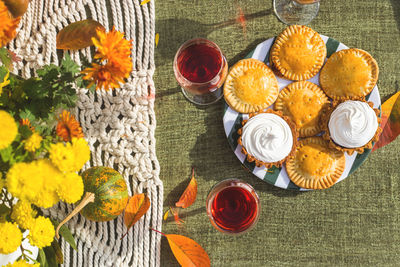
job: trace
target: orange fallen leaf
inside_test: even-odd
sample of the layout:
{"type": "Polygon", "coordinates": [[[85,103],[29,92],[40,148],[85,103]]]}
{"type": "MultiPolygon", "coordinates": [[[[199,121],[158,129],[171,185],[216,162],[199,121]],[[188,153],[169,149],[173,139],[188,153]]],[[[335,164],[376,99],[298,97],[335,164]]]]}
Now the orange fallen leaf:
{"type": "Polygon", "coordinates": [[[159,33],[156,33],[155,38],[155,45],[157,48],[159,41],[159,33]]]}
{"type": "Polygon", "coordinates": [[[244,13],[241,7],[239,5],[238,9],[238,13],[239,13],[236,19],[238,23],[239,23],[242,28],[244,37],[247,38],[247,23],[246,23],[247,21],[244,13]]]}
{"type": "Polygon", "coordinates": [[[180,225],[185,222],[179,217],[179,208],[174,207],[170,207],[170,210],[174,217],[175,222],[179,225],[180,225]]]}
{"type": "Polygon", "coordinates": [[[149,0],[143,0],[140,5],[143,5],[148,3],[149,2],[151,1],[149,0]]]}
{"type": "Polygon", "coordinates": [[[165,234],[156,230],[150,229],[161,234],[166,237],[170,246],[172,252],[180,265],[186,267],[186,266],[201,267],[206,267],[210,266],[210,260],[208,255],[204,249],[195,241],[187,237],[181,235],[171,234],[165,234]]]}
{"type": "Polygon", "coordinates": [[[381,127],[383,131],[380,136],[378,142],[376,142],[372,150],[373,151],[388,144],[389,143],[395,140],[400,133],[400,91],[399,91],[383,103],[381,107],[382,112],[381,121],[381,127]]]}
{"type": "MultiPolygon", "coordinates": [[[[146,213],[150,206],[150,201],[148,197],[143,193],[131,197],[129,200],[124,213],[124,223],[128,230],[146,213]]],[[[124,234],[121,239],[126,235],[127,234],[124,234]]]]}
{"type": "Polygon", "coordinates": [[[179,207],[186,208],[192,205],[196,199],[197,193],[197,182],[194,176],[194,167],[192,170],[192,177],[189,184],[181,196],[178,202],[175,203],[176,207],[179,207]]]}
{"type": "Polygon", "coordinates": [[[76,22],[70,24],[64,28],[57,34],[56,40],[57,46],[56,44],[57,49],[70,49],[75,50],[84,48],[93,45],[92,38],[97,36],[96,29],[99,28],[105,32],[105,28],[100,23],[94,20],[90,19],[80,21],[76,22]]]}

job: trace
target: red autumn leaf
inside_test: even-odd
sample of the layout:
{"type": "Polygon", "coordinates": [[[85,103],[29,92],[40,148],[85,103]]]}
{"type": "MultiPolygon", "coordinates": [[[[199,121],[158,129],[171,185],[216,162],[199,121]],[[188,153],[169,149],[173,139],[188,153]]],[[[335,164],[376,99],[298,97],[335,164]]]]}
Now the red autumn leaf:
{"type": "Polygon", "coordinates": [[[192,177],[189,184],[181,196],[178,202],[175,203],[176,207],[179,207],[186,208],[190,206],[195,202],[197,194],[197,183],[194,176],[194,169],[192,169],[192,177]]]}
{"type": "MultiPolygon", "coordinates": [[[[128,230],[146,213],[150,206],[150,201],[148,197],[143,193],[134,196],[130,198],[124,212],[124,223],[128,230]]],[[[121,238],[122,239],[126,234],[121,238]]]]}
{"type": "Polygon", "coordinates": [[[80,21],[70,24],[64,28],[57,34],[56,40],[57,46],[56,44],[57,49],[65,49],[63,50],[70,49],[75,50],[84,48],[93,45],[92,38],[97,36],[96,29],[100,29],[105,31],[105,28],[98,22],[94,20],[90,19],[80,21]]]}
{"type": "Polygon", "coordinates": [[[376,142],[372,150],[373,151],[388,144],[396,139],[396,138],[400,133],[400,91],[399,91],[383,103],[381,107],[382,112],[381,121],[381,127],[383,131],[380,136],[378,142],[376,142]]]}
{"type": "Polygon", "coordinates": [[[170,246],[172,252],[180,265],[186,267],[188,266],[193,267],[210,267],[210,260],[208,255],[204,249],[195,241],[187,237],[181,235],[171,234],[165,234],[156,230],[152,229],[152,230],[157,232],[161,234],[166,237],[170,246]]]}

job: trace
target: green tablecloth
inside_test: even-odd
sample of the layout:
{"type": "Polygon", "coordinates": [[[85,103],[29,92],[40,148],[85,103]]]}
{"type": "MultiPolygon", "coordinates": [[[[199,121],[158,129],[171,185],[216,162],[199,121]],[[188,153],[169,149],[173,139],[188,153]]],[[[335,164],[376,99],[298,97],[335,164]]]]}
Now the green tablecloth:
{"type": "MultiPolygon", "coordinates": [[[[363,165],[352,175],[342,182],[327,190],[301,193],[276,188],[258,179],[243,168],[227,143],[222,124],[223,105],[222,101],[203,110],[186,101],[179,89],[174,77],[172,65],[174,55],[181,42],[194,37],[206,37],[216,42],[224,52],[231,66],[264,39],[277,35],[285,26],[274,16],[271,0],[248,0],[244,1],[214,0],[158,0],[156,4],[156,30],[160,35],[159,43],[155,53],[156,66],[155,81],[157,90],[156,101],[157,128],[156,132],[157,154],[161,167],[160,178],[164,181],[165,209],[176,202],[188,183],[191,167],[195,166],[198,185],[198,195],[195,204],[181,213],[186,223],[182,229],[178,228],[173,221],[163,222],[164,233],[180,233],[197,241],[208,252],[213,266],[400,266],[400,216],[399,165],[400,139],[371,154],[363,165]],[[217,182],[230,177],[240,178],[253,185],[260,197],[262,208],[259,222],[253,230],[241,236],[234,237],[221,234],[211,226],[205,211],[205,199],[211,187],[217,182]],[[239,5],[248,17],[246,38],[240,27],[234,23],[239,5]]],[[[322,0],[319,14],[310,26],[320,33],[336,39],[349,46],[367,50],[374,56],[380,66],[379,90],[383,101],[399,89],[400,59],[400,0],[322,0]]],[[[178,266],[164,238],[162,245],[161,266],[178,266]]]]}

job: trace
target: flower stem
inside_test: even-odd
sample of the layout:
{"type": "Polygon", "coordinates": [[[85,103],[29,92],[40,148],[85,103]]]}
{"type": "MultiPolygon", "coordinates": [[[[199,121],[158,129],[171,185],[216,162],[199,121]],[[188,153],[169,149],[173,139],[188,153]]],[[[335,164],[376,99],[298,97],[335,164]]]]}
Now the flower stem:
{"type": "Polygon", "coordinates": [[[149,229],[158,233],[164,236],[167,236],[165,234],[155,229],[151,228],[149,228],[149,229]]]}

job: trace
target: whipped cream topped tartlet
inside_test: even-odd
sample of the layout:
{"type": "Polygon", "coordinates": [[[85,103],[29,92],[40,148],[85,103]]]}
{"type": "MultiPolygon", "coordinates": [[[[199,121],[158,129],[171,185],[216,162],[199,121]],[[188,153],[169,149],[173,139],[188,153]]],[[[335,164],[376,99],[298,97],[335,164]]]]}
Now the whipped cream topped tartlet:
{"type": "Polygon", "coordinates": [[[355,151],[362,153],[365,148],[372,149],[372,143],[377,141],[382,130],[379,126],[380,118],[378,117],[379,113],[379,110],[373,108],[373,104],[369,102],[352,100],[334,103],[332,108],[327,113],[323,121],[323,127],[325,131],[324,138],[331,141],[331,147],[347,152],[351,155],[355,151]]]}
{"type": "Polygon", "coordinates": [[[261,166],[263,165],[268,168],[273,166],[280,167],[287,158],[294,153],[298,136],[295,125],[290,119],[289,117],[283,116],[281,112],[276,112],[269,109],[264,112],[249,114],[249,120],[243,120],[243,127],[238,132],[240,136],[238,141],[242,146],[242,152],[246,155],[249,162],[255,161],[257,166],[261,166]]]}

